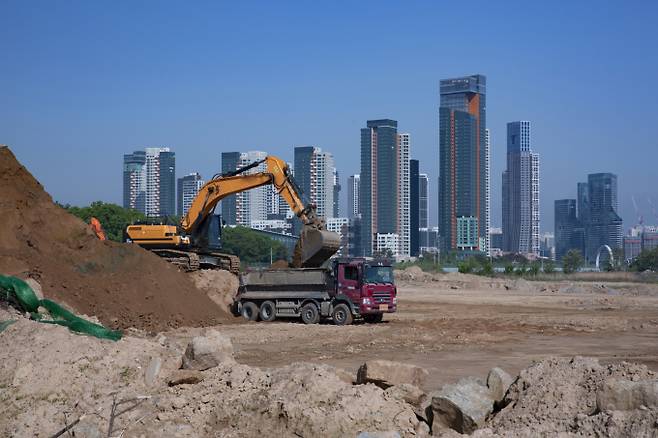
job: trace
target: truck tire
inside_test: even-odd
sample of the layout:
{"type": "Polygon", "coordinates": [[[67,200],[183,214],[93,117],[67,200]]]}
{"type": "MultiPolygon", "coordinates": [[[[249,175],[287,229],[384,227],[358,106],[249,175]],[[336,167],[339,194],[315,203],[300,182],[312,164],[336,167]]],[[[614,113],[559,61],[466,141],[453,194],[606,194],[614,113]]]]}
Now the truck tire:
{"type": "Polygon", "coordinates": [[[251,302],[245,302],[242,306],[242,315],[246,320],[251,321],[257,321],[259,317],[259,311],[258,307],[255,303],[251,302]]]}
{"type": "Polygon", "coordinates": [[[306,303],[301,309],[301,315],[302,319],[305,324],[317,324],[320,319],[320,315],[317,306],[313,303],[306,303]]]}
{"type": "Polygon", "coordinates": [[[383,313],[378,313],[376,314],[367,314],[363,316],[365,322],[368,323],[378,323],[382,322],[383,318],[383,313]]]}
{"type": "Polygon", "coordinates": [[[340,303],[334,307],[332,314],[332,318],[335,324],[340,326],[345,325],[349,325],[353,322],[353,317],[350,309],[348,305],[343,303],[340,303]]]}
{"type": "Polygon", "coordinates": [[[270,301],[266,301],[261,304],[259,316],[262,321],[269,322],[276,320],[276,307],[274,302],[270,301]]]}

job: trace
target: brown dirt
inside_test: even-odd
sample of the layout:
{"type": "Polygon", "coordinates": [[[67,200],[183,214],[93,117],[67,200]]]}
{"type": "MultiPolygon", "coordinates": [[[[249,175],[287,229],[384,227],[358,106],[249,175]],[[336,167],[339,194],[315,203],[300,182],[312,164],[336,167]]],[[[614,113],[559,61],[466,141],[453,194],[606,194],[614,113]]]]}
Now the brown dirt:
{"type": "Polygon", "coordinates": [[[84,314],[97,316],[102,323],[114,328],[134,327],[150,331],[155,331],[182,326],[198,326],[222,323],[228,316],[204,294],[198,290],[187,276],[156,256],[136,246],[98,240],[86,224],[55,204],[38,181],[17,160],[9,148],[0,146],[0,258],[0,273],[34,278],[41,283],[45,296],[60,302],[84,314]]]}

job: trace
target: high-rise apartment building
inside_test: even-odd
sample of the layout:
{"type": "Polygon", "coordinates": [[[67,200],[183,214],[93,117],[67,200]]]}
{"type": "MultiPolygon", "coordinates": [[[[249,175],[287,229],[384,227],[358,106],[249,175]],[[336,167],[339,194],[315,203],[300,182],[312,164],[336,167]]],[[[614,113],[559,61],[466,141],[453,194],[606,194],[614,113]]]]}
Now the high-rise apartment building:
{"type": "Polygon", "coordinates": [[[340,208],[339,203],[341,187],[340,182],[340,176],[338,171],[334,166],[333,173],[333,212],[332,217],[340,217],[340,208]]]}
{"type": "Polygon", "coordinates": [[[414,257],[419,255],[420,248],[419,235],[420,210],[419,187],[420,178],[419,173],[419,160],[409,160],[410,176],[410,227],[410,255],[414,257]]]}
{"type": "Polygon", "coordinates": [[[317,206],[317,212],[318,216],[325,218],[333,217],[334,211],[334,186],[335,176],[334,172],[335,168],[332,154],[325,152],[320,148],[312,146],[295,147],[294,156],[295,180],[302,191],[304,196],[309,201],[317,206]]]}
{"type": "Polygon", "coordinates": [[[503,208],[502,222],[503,226],[503,251],[539,256],[540,244],[539,227],[540,223],[539,208],[539,157],[531,149],[531,126],[529,121],[520,121],[507,123],[507,170],[503,172],[502,192],[503,208]]]}
{"type": "Polygon", "coordinates": [[[367,257],[377,250],[377,242],[385,243],[387,248],[397,248],[396,256],[408,256],[410,247],[409,234],[409,167],[410,139],[409,134],[397,134],[397,121],[387,119],[367,121],[367,126],[361,130],[361,145],[360,200],[362,250],[367,257]],[[377,234],[387,235],[378,240],[377,234]],[[397,239],[390,235],[396,233],[397,239]],[[394,246],[391,242],[398,242],[394,246]]]}
{"type": "Polygon", "coordinates": [[[469,251],[488,252],[487,244],[489,231],[488,183],[487,170],[489,169],[486,130],[486,78],[482,74],[450,79],[440,80],[439,139],[440,168],[439,185],[439,229],[441,245],[444,251],[469,251]]]}
{"type": "Polygon", "coordinates": [[[176,202],[175,153],[168,148],[145,148],[144,151],[136,151],[132,154],[124,154],[124,207],[136,209],[151,217],[158,217],[175,215],[176,202]]]}
{"type": "Polygon", "coordinates": [[[177,213],[180,217],[186,215],[193,201],[205,183],[200,174],[198,173],[191,173],[178,179],[177,188],[177,213]]]}
{"type": "MultiPolygon", "coordinates": [[[[236,195],[229,195],[221,200],[221,204],[220,208],[222,220],[229,225],[237,225],[236,210],[237,210],[236,203],[236,195]]],[[[238,167],[240,160],[240,152],[222,152],[221,157],[221,173],[224,174],[235,171],[238,167]]]]}
{"type": "Polygon", "coordinates": [[[579,249],[581,243],[577,231],[579,223],[576,213],[576,199],[564,199],[560,200],[556,200],[554,206],[554,221],[555,257],[559,262],[570,249],[579,249]]]}
{"type": "Polygon", "coordinates": [[[420,173],[419,176],[419,228],[428,228],[429,218],[428,202],[429,186],[429,180],[428,175],[424,173],[420,173]]]}
{"type": "Polygon", "coordinates": [[[360,174],[351,175],[348,179],[348,197],[347,201],[348,205],[348,218],[356,217],[360,216],[360,202],[359,198],[360,190],[360,174]]]}
{"type": "Polygon", "coordinates": [[[136,210],[145,214],[146,212],[146,155],[144,151],[136,151],[131,154],[125,154],[123,160],[123,207],[126,208],[136,210]]]}
{"type": "MultiPolygon", "coordinates": [[[[611,173],[588,174],[588,181],[586,185],[587,197],[583,196],[583,211],[578,213],[582,215],[581,221],[584,225],[585,231],[585,258],[590,263],[594,263],[597,254],[600,247],[606,245],[613,249],[622,249],[622,218],[618,215],[617,176],[611,173]]],[[[585,192],[585,184],[581,182],[578,186],[579,198],[579,208],[581,203],[581,190],[585,192]]]]}

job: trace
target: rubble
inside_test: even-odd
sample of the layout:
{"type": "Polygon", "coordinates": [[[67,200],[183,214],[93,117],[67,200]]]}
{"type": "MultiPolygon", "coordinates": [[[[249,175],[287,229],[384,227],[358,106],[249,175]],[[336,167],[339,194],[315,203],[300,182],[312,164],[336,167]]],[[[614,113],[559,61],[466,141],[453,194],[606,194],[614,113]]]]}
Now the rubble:
{"type": "Polygon", "coordinates": [[[225,362],[233,363],[233,347],[229,338],[212,329],[207,331],[204,336],[195,336],[188,345],[182,359],[181,369],[203,371],[215,367],[225,362]]]}
{"type": "Polygon", "coordinates": [[[485,423],[487,416],[493,412],[494,401],[488,388],[475,378],[465,378],[452,385],[447,385],[436,393],[432,394],[431,402],[432,416],[431,427],[433,431],[436,425],[448,427],[460,433],[470,434],[485,423]]]}
{"type": "Polygon", "coordinates": [[[487,386],[490,390],[491,396],[496,403],[502,401],[508,389],[512,383],[513,379],[510,375],[500,368],[496,367],[491,369],[487,377],[487,386]]]}
{"type": "Polygon", "coordinates": [[[624,411],[647,408],[658,408],[658,380],[630,381],[632,380],[611,378],[604,381],[597,393],[596,403],[598,411],[611,411],[615,410],[624,411]]]}
{"type": "Polygon", "coordinates": [[[385,389],[391,386],[403,384],[409,384],[421,387],[428,374],[427,370],[417,366],[408,364],[383,360],[371,360],[363,364],[359,369],[357,373],[357,384],[369,383],[373,383],[382,388],[385,389]]]}

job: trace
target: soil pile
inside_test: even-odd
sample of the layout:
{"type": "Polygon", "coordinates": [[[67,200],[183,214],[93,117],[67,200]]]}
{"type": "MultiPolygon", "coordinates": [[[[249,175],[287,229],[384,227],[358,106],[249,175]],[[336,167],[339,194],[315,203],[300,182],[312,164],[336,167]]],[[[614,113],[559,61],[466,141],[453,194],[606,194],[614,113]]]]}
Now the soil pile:
{"type": "Polygon", "coordinates": [[[229,317],[204,294],[200,292],[186,275],[156,256],[136,246],[98,240],[86,224],[55,204],[38,181],[17,160],[9,148],[0,146],[0,258],[0,273],[35,279],[41,284],[45,296],[69,306],[79,313],[97,316],[103,324],[116,328],[134,327],[152,332],[182,326],[196,326],[216,324],[229,317]]]}
{"type": "Polygon", "coordinates": [[[223,270],[199,270],[189,274],[197,287],[201,290],[205,291],[209,298],[228,313],[233,303],[233,299],[237,292],[239,284],[238,277],[230,272],[223,270]]]}

